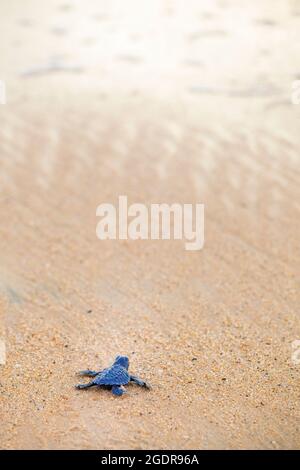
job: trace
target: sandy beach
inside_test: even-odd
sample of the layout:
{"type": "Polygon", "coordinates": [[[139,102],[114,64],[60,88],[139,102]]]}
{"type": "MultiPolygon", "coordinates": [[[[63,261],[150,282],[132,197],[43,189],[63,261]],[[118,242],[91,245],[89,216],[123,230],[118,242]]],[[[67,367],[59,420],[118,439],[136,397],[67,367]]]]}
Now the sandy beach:
{"type": "Polygon", "coordinates": [[[0,4],[0,80],[5,82],[7,104],[0,104],[0,339],[6,348],[6,362],[0,366],[0,449],[300,449],[300,361],[295,360],[294,342],[300,339],[300,131],[300,104],[292,104],[292,86],[300,77],[300,1],[260,0],[249,2],[230,0],[183,1],[179,0],[67,1],[11,0],[0,4]],[[201,251],[185,251],[183,240],[102,240],[96,238],[96,207],[103,202],[117,203],[119,195],[126,195],[131,203],[205,203],[205,245],[201,251]],[[153,386],[150,392],[131,385],[120,399],[103,389],[75,390],[76,370],[105,368],[117,354],[129,355],[131,372],[144,378],[153,386]]]}

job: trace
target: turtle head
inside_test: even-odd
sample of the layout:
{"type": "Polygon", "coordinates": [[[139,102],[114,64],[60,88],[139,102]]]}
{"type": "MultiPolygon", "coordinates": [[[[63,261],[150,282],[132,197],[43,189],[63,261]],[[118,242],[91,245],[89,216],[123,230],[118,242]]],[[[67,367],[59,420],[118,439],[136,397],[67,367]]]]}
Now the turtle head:
{"type": "Polygon", "coordinates": [[[115,360],[114,363],[114,365],[118,365],[124,367],[127,371],[129,367],[129,360],[127,356],[124,356],[118,355],[115,360]]]}

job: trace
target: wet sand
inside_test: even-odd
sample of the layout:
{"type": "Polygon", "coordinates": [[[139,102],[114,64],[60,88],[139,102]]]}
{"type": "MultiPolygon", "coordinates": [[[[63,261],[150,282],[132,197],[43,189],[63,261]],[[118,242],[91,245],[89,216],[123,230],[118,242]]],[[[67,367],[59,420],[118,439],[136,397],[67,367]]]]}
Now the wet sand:
{"type": "Polygon", "coordinates": [[[0,317],[8,351],[6,364],[0,366],[0,447],[6,449],[124,449],[299,448],[299,366],[292,361],[292,342],[300,338],[299,286],[300,106],[291,105],[291,83],[299,77],[299,37],[300,7],[298,2],[255,1],[246,6],[237,1],[191,2],[188,11],[181,1],[126,2],[123,7],[98,1],[69,3],[28,1],[24,7],[15,0],[1,6],[0,27],[2,43],[0,77],[7,82],[7,105],[0,105],[0,296],[0,317]],[[127,194],[130,203],[205,203],[205,247],[200,252],[185,252],[183,241],[99,241],[96,237],[96,207],[102,202],[117,203],[119,194],[127,194]],[[127,395],[117,398],[102,390],[75,391],[77,369],[105,367],[119,352],[130,357],[130,371],[148,380],[154,388],[149,392],[130,385],[127,395]]]}

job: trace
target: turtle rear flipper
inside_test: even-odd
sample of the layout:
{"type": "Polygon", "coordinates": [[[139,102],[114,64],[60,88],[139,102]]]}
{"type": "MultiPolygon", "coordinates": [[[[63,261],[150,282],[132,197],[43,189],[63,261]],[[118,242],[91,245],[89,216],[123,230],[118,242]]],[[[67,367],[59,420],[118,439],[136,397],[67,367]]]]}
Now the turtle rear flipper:
{"type": "Polygon", "coordinates": [[[78,372],[77,375],[81,376],[85,376],[94,377],[100,373],[102,372],[100,371],[94,371],[87,369],[88,370],[83,370],[78,372]]]}
{"type": "Polygon", "coordinates": [[[77,389],[86,389],[96,385],[98,385],[93,382],[93,381],[90,382],[86,384],[79,384],[74,387],[77,389]]]}

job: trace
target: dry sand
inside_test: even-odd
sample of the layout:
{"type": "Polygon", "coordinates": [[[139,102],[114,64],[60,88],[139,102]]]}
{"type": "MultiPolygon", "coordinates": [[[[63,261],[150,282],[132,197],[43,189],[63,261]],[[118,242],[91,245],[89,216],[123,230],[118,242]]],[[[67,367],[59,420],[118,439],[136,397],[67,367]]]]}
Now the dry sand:
{"type": "Polygon", "coordinates": [[[0,370],[0,446],[5,449],[128,448],[299,448],[299,386],[300,366],[292,362],[292,341],[300,339],[299,276],[299,193],[300,106],[291,105],[291,83],[300,76],[299,51],[300,1],[235,1],[163,1],[26,1],[1,2],[0,26],[1,42],[0,79],[7,81],[7,104],[0,106],[0,257],[1,320],[5,315],[7,362],[0,370]],[[130,202],[205,202],[205,248],[200,252],[186,252],[182,241],[99,241],[95,236],[97,205],[102,202],[116,202],[119,194],[127,194],[130,202]],[[121,400],[102,390],[75,391],[76,370],[106,366],[118,353],[129,354],[132,371],[148,380],[153,386],[151,393],[132,386],[121,400]]]}

